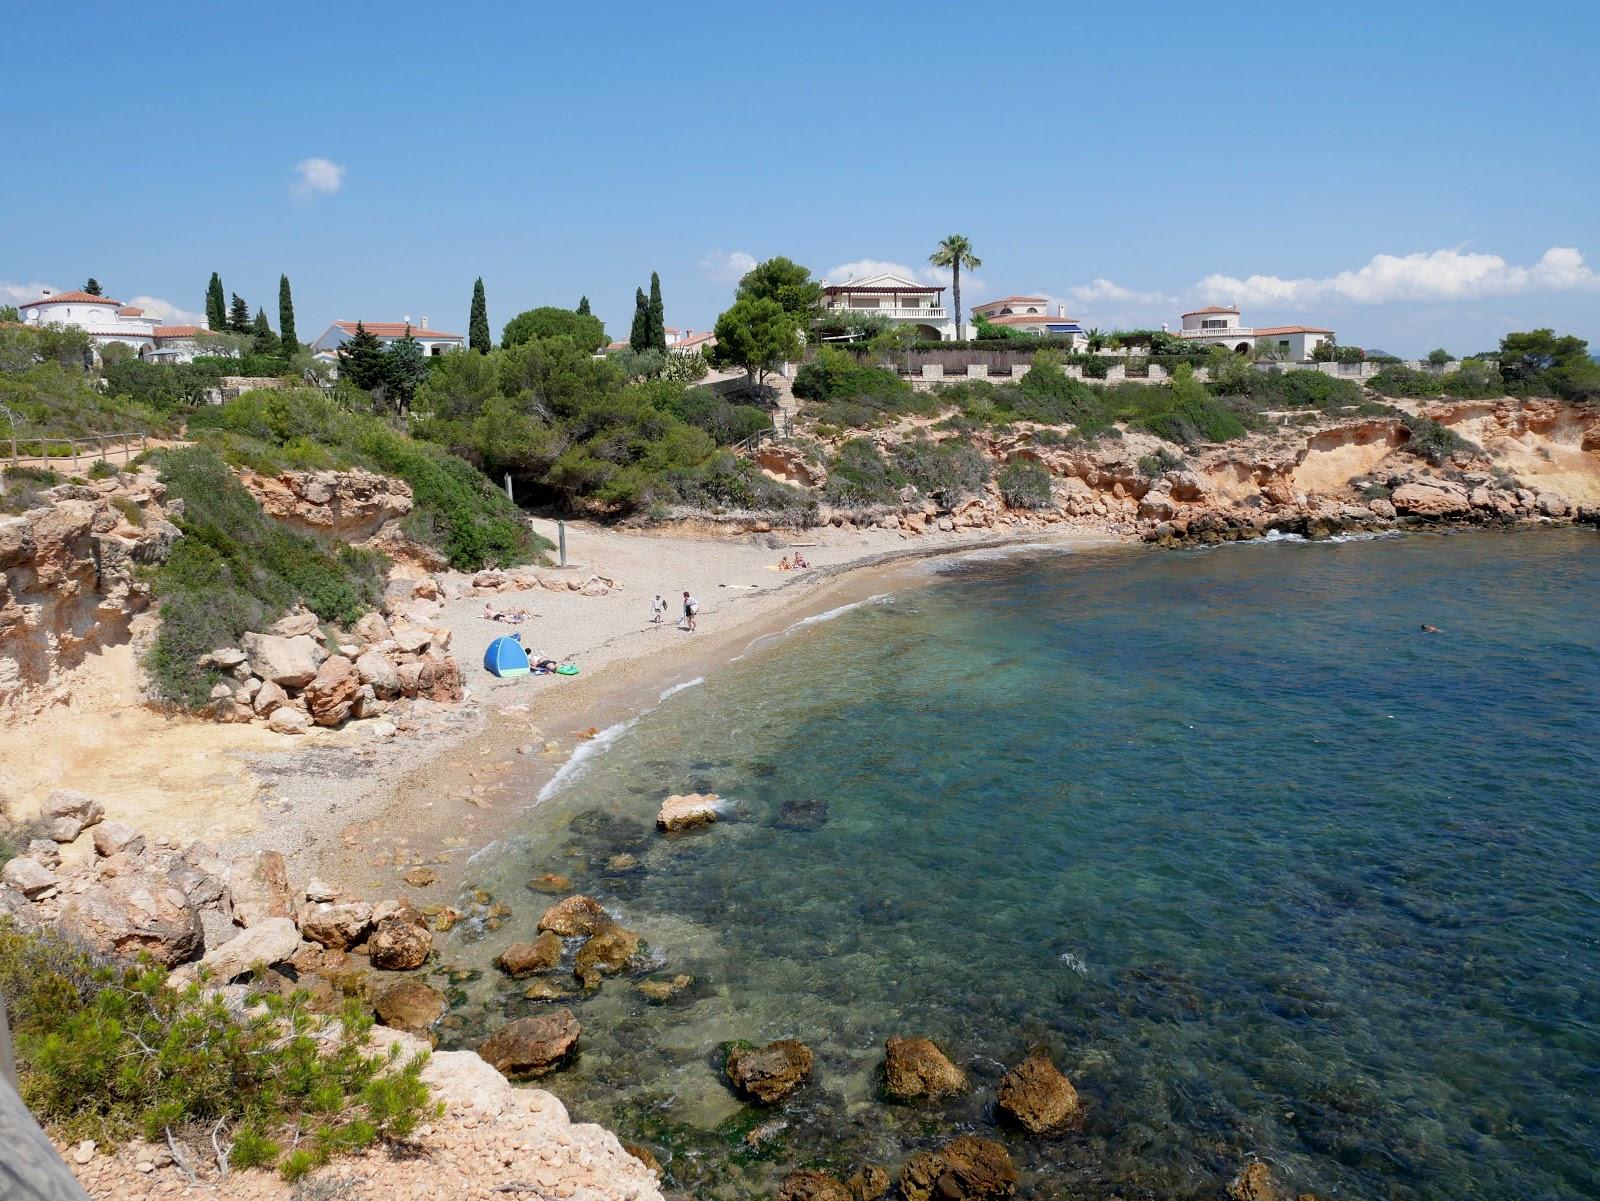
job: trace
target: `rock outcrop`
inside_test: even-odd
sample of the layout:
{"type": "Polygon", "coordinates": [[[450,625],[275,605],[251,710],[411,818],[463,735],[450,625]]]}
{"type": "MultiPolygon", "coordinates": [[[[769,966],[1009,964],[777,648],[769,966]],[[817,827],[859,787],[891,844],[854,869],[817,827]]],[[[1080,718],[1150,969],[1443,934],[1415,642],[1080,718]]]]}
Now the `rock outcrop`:
{"type": "Polygon", "coordinates": [[[293,528],[344,542],[359,543],[376,537],[385,526],[406,516],[414,508],[411,486],[403,481],[357,469],[341,471],[286,472],[272,478],[248,471],[240,472],[240,481],[251,492],[267,515],[293,528]]]}

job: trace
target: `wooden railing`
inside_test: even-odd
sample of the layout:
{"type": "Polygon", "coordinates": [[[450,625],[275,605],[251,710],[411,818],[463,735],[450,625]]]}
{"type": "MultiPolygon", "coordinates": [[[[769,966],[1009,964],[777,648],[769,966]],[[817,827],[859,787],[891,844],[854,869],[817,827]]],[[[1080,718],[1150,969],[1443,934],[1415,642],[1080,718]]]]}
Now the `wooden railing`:
{"type": "Polygon", "coordinates": [[[78,437],[11,433],[9,440],[10,457],[5,462],[14,467],[25,463],[50,465],[70,459],[74,473],[78,471],[80,462],[110,461],[120,453],[124,467],[129,465],[133,456],[147,448],[150,436],[144,430],[124,433],[109,433],[78,437]],[[22,449],[38,447],[37,454],[23,454],[22,449]],[[53,453],[65,447],[67,454],[53,453]]]}
{"type": "Polygon", "coordinates": [[[792,426],[786,414],[780,414],[779,421],[772,426],[758,431],[731,445],[729,449],[738,454],[752,454],[768,443],[786,442],[792,439],[793,433],[792,426]]]}
{"type": "Polygon", "coordinates": [[[16,1090],[16,1079],[3,998],[0,998],[0,1198],[18,1201],[87,1201],[87,1195],[21,1100],[16,1090]]]}

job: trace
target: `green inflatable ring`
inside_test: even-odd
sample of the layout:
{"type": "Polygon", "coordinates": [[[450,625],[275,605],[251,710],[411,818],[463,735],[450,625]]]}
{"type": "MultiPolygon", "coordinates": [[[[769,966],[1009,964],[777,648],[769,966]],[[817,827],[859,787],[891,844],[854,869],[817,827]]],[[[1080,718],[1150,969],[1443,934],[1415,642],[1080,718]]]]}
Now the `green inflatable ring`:
{"type": "Polygon", "coordinates": [[[555,670],[556,673],[564,676],[576,676],[579,672],[579,667],[574,664],[560,664],[555,670]]]}

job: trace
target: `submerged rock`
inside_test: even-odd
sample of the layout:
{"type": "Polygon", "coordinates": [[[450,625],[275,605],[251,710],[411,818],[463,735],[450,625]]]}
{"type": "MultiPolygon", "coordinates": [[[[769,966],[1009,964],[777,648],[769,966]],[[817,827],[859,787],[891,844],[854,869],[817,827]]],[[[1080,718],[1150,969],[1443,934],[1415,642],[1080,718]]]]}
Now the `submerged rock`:
{"type": "Polygon", "coordinates": [[[563,937],[591,936],[613,923],[603,906],[591,898],[583,895],[576,895],[567,898],[548,908],[539,919],[538,927],[539,931],[549,931],[563,937]]]}
{"type": "Polygon", "coordinates": [[[930,1100],[961,1091],[966,1087],[966,1077],[928,1038],[891,1036],[886,1042],[885,1092],[896,1100],[930,1100]]]}
{"type": "Polygon", "coordinates": [[[1065,1124],[1081,1112],[1077,1091],[1046,1054],[1037,1051],[1008,1072],[1000,1083],[996,1104],[1001,1113],[1033,1134],[1040,1134],[1065,1124]]]}
{"type": "Polygon", "coordinates": [[[852,1194],[845,1184],[827,1173],[808,1169],[792,1173],[782,1181],[775,1196],[777,1201],[852,1201],[852,1194]]]}
{"type": "Polygon", "coordinates": [[[574,965],[574,973],[587,989],[600,986],[602,976],[622,971],[640,948],[642,940],[638,934],[617,925],[610,925],[591,936],[579,950],[574,965]]]}
{"type": "Polygon", "coordinates": [[[719,819],[715,803],[720,799],[716,794],[691,793],[669,796],[663,801],[657,816],[657,827],[664,832],[671,833],[714,823],[719,819]]]}
{"type": "Polygon", "coordinates": [[[829,805],[825,799],[817,798],[793,799],[784,802],[780,808],[776,823],[779,828],[798,831],[812,831],[820,828],[828,821],[829,805]]]}
{"type": "Polygon", "coordinates": [[[492,1034],[479,1048],[480,1056],[508,1077],[542,1076],[558,1068],[568,1057],[576,1046],[582,1028],[570,1009],[563,1008],[550,1013],[518,1019],[492,1034]]]}
{"type": "Polygon", "coordinates": [[[1257,1161],[1246,1165],[1227,1186],[1227,1195],[1230,1201],[1282,1201],[1283,1195],[1274,1182],[1270,1169],[1265,1163],[1257,1161]]]}
{"type": "Polygon", "coordinates": [[[516,978],[551,970],[559,964],[562,952],[561,940],[554,932],[544,931],[532,942],[517,942],[506,947],[494,960],[496,966],[516,978]]]}
{"type": "Polygon", "coordinates": [[[378,995],[374,1002],[374,1012],[384,1025],[426,1038],[430,1027],[444,1014],[448,1004],[444,994],[420,981],[412,979],[398,982],[390,986],[378,995]]]}
{"type": "Polygon", "coordinates": [[[798,1040],[784,1039],[775,1041],[761,1048],[738,1048],[728,1054],[724,1067],[725,1074],[739,1093],[765,1104],[775,1103],[791,1093],[801,1085],[810,1074],[814,1057],[810,1049],[798,1040]]]}
{"type": "Polygon", "coordinates": [[[569,892],[573,886],[571,879],[564,875],[552,872],[548,872],[528,881],[527,888],[532,891],[553,894],[569,892]]]}
{"type": "Polygon", "coordinates": [[[972,1136],[963,1136],[953,1140],[936,1151],[916,1154],[901,1167],[900,1189],[905,1201],[982,1201],[1014,1195],[1019,1177],[1006,1149],[995,1141],[972,1136]]]}
{"type": "Polygon", "coordinates": [[[886,1170],[877,1165],[867,1164],[858,1169],[845,1182],[853,1201],[876,1201],[887,1193],[891,1186],[891,1178],[886,1170]]]}
{"type": "Polygon", "coordinates": [[[635,987],[651,1004],[664,1004],[670,1001],[694,985],[694,976],[687,974],[679,974],[668,980],[654,979],[641,981],[635,987]]]}

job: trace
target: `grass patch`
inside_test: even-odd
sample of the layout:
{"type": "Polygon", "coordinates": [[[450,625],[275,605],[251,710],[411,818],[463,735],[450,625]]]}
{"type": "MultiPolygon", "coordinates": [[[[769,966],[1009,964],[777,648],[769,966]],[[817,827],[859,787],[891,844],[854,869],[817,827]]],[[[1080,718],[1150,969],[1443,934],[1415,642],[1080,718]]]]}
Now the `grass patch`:
{"type": "Polygon", "coordinates": [[[372,1020],[353,1002],[339,1020],[311,1013],[305,991],[285,997],[264,991],[250,1016],[234,1016],[220,1000],[204,997],[198,983],[180,991],[166,986],[167,972],[159,967],[119,965],[82,952],[52,933],[26,934],[0,921],[0,992],[7,998],[18,1060],[22,1098],[36,1117],[61,1139],[93,1138],[111,1145],[138,1133],[149,1139],[187,1135],[205,1146],[214,1129],[233,1166],[275,1166],[292,1178],[326,1162],[332,1155],[411,1135],[421,1120],[439,1113],[420,1077],[425,1055],[401,1065],[397,1047],[385,1055],[367,1045],[372,1020]]]}

